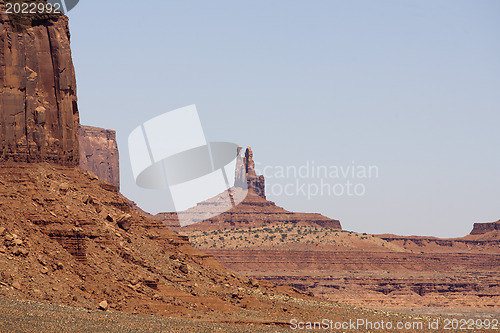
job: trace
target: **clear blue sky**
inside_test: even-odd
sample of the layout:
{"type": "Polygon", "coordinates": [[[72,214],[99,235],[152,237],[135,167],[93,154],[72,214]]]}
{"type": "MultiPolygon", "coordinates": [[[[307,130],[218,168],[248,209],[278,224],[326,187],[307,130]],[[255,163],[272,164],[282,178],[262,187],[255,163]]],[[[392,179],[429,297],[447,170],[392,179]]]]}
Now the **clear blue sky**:
{"type": "MultiPolygon", "coordinates": [[[[269,199],[290,210],[316,212],[341,220],[343,228],[360,232],[432,235],[446,237],[462,236],[470,231],[473,223],[499,220],[500,214],[500,1],[450,1],[346,1],[323,0],[309,1],[106,1],[84,0],[70,14],[73,56],[77,74],[80,115],[82,124],[117,129],[120,153],[122,192],[146,210],[154,213],[173,209],[168,193],[141,189],[135,186],[131,173],[127,143],[129,133],[143,122],[170,110],[196,103],[208,141],[228,141],[251,147],[260,166],[300,166],[308,161],[327,166],[376,165],[379,169],[378,178],[362,180],[367,194],[353,197],[320,195],[308,199],[302,195],[268,195],[269,199]]],[[[268,186],[291,183],[295,179],[267,179],[268,186]]],[[[313,184],[316,179],[304,179],[313,184]]]]}

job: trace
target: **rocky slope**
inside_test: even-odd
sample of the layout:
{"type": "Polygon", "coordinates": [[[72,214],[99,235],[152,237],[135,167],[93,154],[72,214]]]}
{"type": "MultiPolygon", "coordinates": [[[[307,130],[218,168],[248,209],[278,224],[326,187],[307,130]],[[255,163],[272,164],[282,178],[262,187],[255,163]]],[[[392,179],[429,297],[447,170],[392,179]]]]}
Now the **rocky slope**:
{"type": "Polygon", "coordinates": [[[280,288],[233,274],[222,267],[213,258],[191,247],[186,237],[176,235],[157,221],[137,212],[132,203],[118,193],[115,187],[78,168],[69,168],[46,164],[3,163],[0,167],[0,287],[0,296],[43,301],[91,309],[106,308],[128,312],[174,316],[202,316],[216,320],[279,321],[301,313],[301,303],[316,301],[289,288],[280,288]]]}
{"type": "MultiPolygon", "coordinates": [[[[191,247],[187,238],[173,233],[160,222],[140,213],[131,202],[118,193],[116,187],[77,167],[71,168],[43,163],[0,163],[0,332],[35,318],[18,312],[19,304],[11,311],[3,300],[31,300],[92,310],[108,310],[197,320],[196,327],[204,327],[203,321],[231,324],[226,332],[257,332],[262,325],[288,327],[291,318],[317,319],[326,318],[336,321],[347,321],[352,318],[412,320],[412,317],[336,304],[312,297],[291,287],[278,287],[267,282],[235,274],[222,267],[213,257],[191,247]]],[[[33,324],[47,329],[53,327],[53,319],[44,317],[37,311],[45,305],[41,304],[27,311],[37,318],[33,324]]],[[[87,325],[97,318],[101,318],[98,326],[89,325],[89,331],[95,331],[107,325],[116,325],[89,311],[73,310],[77,313],[86,313],[87,325]]],[[[193,322],[172,323],[166,327],[191,326],[193,322]]],[[[162,320],[151,318],[141,323],[146,326],[162,320]]],[[[73,331],[68,327],[58,323],[59,331],[73,331]]],[[[429,320],[420,316],[418,320],[429,320]]]]}
{"type": "Polygon", "coordinates": [[[80,166],[85,170],[93,172],[97,177],[114,185],[119,189],[120,185],[119,156],[118,148],[116,138],[116,132],[112,130],[80,125],[79,131],[80,166]]]}
{"type": "MultiPolygon", "coordinates": [[[[335,321],[347,321],[353,318],[365,318],[371,320],[415,320],[410,316],[357,308],[333,303],[309,296],[291,287],[278,287],[267,282],[235,274],[225,269],[211,256],[192,248],[187,239],[172,232],[158,221],[139,213],[131,202],[118,193],[115,187],[78,167],[70,168],[42,163],[1,163],[0,168],[0,284],[0,331],[12,331],[28,325],[44,331],[96,331],[107,330],[125,331],[124,327],[104,318],[117,317],[135,319],[114,313],[106,316],[98,315],[95,311],[109,311],[182,318],[183,322],[170,320],[163,329],[171,333],[181,326],[192,332],[191,326],[201,328],[224,322],[226,332],[258,332],[263,325],[273,332],[272,326],[289,327],[290,319],[316,320],[324,318],[335,321]],[[54,322],[61,312],[72,311],[70,323],[54,322]],[[43,310],[47,304],[73,306],[74,310],[64,307],[51,311],[43,310]],[[27,303],[11,305],[11,299],[37,301],[42,303],[27,303]],[[81,319],[80,314],[84,314],[86,324],[72,325],[81,319]]],[[[137,316],[136,332],[163,320],[137,316]]],[[[429,318],[418,316],[418,320],[429,320],[429,318]]]]}
{"type": "Polygon", "coordinates": [[[0,4],[0,65],[0,161],[33,162],[47,161],[63,165],[73,166],[79,164],[78,139],[78,130],[79,117],[77,103],[75,74],[71,57],[70,40],[67,18],[63,16],[54,16],[6,15],[3,0],[0,4]]]}

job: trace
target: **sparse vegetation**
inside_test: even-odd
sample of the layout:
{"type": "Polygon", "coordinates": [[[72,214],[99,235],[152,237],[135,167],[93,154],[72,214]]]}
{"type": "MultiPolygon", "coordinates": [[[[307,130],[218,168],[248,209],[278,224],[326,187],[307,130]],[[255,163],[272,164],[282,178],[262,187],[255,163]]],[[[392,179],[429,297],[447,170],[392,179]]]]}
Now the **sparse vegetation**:
{"type": "Polygon", "coordinates": [[[313,226],[296,225],[292,223],[285,223],[278,225],[268,225],[261,227],[241,228],[206,231],[193,231],[188,233],[189,238],[194,246],[201,249],[206,248],[237,249],[254,248],[272,248],[278,246],[300,246],[300,244],[318,246],[325,246],[344,250],[346,248],[354,248],[353,242],[367,242],[367,245],[377,247],[383,249],[387,247],[386,242],[372,235],[366,233],[360,234],[350,231],[338,230],[313,226]]]}

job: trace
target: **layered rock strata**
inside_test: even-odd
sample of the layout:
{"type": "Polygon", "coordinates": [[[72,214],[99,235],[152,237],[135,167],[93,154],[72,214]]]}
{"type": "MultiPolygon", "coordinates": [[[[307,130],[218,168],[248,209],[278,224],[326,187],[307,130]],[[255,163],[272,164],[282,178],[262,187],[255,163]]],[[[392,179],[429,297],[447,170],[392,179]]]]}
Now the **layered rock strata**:
{"type": "Polygon", "coordinates": [[[439,307],[441,312],[445,308],[477,308],[494,309],[500,300],[499,266],[500,262],[500,255],[491,253],[414,253],[339,251],[271,250],[245,249],[239,250],[203,249],[204,252],[214,256],[228,268],[241,274],[261,280],[265,280],[280,285],[287,285],[335,301],[358,306],[365,306],[402,309],[406,307],[414,309],[432,307],[439,307]]]}
{"type": "Polygon", "coordinates": [[[470,234],[471,235],[481,235],[492,232],[497,231],[495,232],[500,232],[500,220],[496,222],[484,223],[474,223],[473,228],[473,229],[470,234]]]}
{"type": "Polygon", "coordinates": [[[119,154],[116,138],[116,132],[112,130],[88,126],[80,126],[79,131],[80,166],[85,170],[93,172],[97,177],[114,185],[119,189],[120,185],[119,154]]]}
{"type": "Polygon", "coordinates": [[[78,132],[79,116],[77,104],[75,73],[71,56],[70,37],[67,16],[32,16],[26,15],[21,18],[7,15],[4,4],[0,2],[0,152],[0,161],[31,162],[40,162],[45,161],[68,166],[75,166],[79,163],[78,140],[78,132]]]}

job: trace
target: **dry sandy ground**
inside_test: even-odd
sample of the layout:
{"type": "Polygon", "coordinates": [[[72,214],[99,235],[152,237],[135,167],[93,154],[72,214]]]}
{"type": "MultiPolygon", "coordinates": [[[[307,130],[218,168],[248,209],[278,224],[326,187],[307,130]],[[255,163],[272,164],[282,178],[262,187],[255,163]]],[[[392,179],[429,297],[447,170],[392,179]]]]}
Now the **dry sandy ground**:
{"type": "Polygon", "coordinates": [[[249,325],[210,323],[197,320],[181,319],[174,319],[156,316],[139,315],[115,312],[92,311],[70,307],[30,301],[19,301],[0,299],[0,332],[4,333],[53,332],[90,332],[94,333],[103,332],[183,332],[266,332],[290,332],[290,329],[271,326],[261,326],[257,327],[249,325]]]}
{"type": "MultiPolygon", "coordinates": [[[[187,318],[179,319],[157,316],[152,316],[119,312],[90,310],[33,301],[22,301],[4,298],[0,298],[0,333],[62,332],[67,333],[77,332],[81,333],[88,332],[96,333],[103,332],[128,332],[164,332],[168,333],[185,332],[195,333],[202,332],[222,332],[226,333],[239,332],[272,333],[305,331],[340,332],[431,332],[435,333],[444,332],[463,332],[463,330],[451,329],[443,330],[444,317],[430,317],[415,314],[411,317],[390,312],[378,311],[375,318],[367,316],[371,321],[390,321],[394,323],[398,321],[409,323],[422,322],[424,326],[418,329],[402,330],[395,329],[389,330],[372,329],[338,330],[334,329],[300,330],[292,330],[288,323],[252,323],[248,322],[242,323],[219,323],[187,318]],[[431,322],[439,321],[439,329],[430,329],[426,326],[431,322]]],[[[498,332],[499,328],[495,330],[475,329],[467,332],[498,332]]],[[[357,308],[363,313],[363,308],[357,308]]],[[[454,317],[459,319],[465,317],[454,317]]]]}

